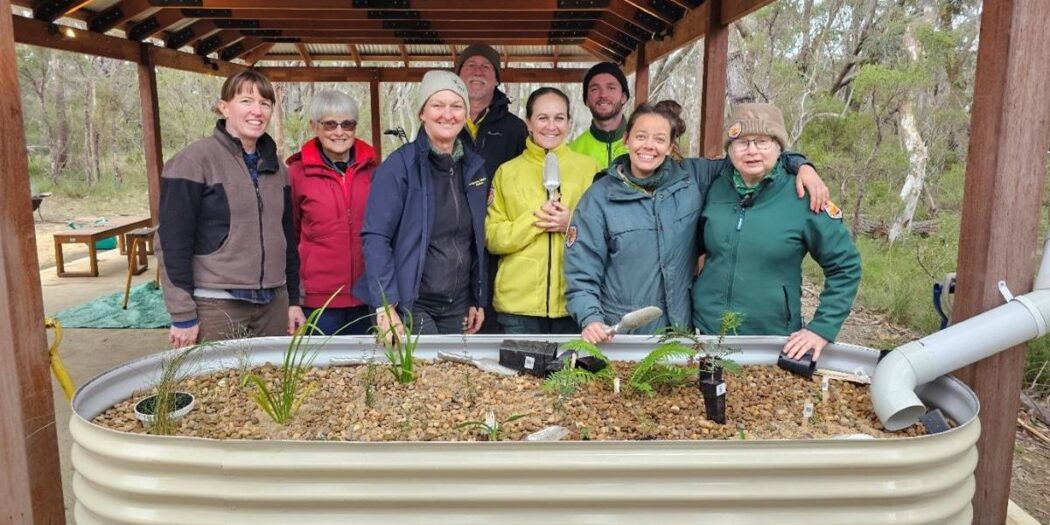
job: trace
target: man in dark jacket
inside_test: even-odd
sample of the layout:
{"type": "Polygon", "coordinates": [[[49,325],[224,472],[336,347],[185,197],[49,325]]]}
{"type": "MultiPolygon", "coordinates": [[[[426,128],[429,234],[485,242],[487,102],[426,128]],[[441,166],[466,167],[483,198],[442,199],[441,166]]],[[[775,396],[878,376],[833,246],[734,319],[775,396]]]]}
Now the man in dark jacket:
{"type": "MultiPolygon", "coordinates": [[[[509,100],[497,87],[500,82],[500,57],[498,52],[490,46],[479,42],[469,46],[460,53],[456,63],[456,72],[465,83],[469,94],[470,115],[460,136],[464,143],[483,158],[487,182],[486,189],[500,165],[520,155],[524,150],[528,132],[525,122],[508,110],[509,100]]],[[[489,255],[489,295],[493,289],[498,257],[489,255]]],[[[495,315],[488,315],[482,329],[482,333],[495,333],[499,331],[495,315]]],[[[491,297],[487,297],[487,304],[491,304],[491,297]]]]}

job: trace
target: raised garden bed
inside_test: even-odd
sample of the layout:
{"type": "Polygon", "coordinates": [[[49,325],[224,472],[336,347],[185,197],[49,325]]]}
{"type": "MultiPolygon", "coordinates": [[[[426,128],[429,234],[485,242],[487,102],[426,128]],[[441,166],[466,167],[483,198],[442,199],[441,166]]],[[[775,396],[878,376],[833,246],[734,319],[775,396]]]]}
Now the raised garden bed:
{"type": "MultiPolygon", "coordinates": [[[[177,423],[177,433],[214,439],[140,435],[144,428],[131,414],[131,404],[158,376],[163,358],[155,355],[114,369],[84,385],[74,400],[73,431],[78,523],[127,523],[146,509],[161,509],[142,523],[226,523],[231,519],[256,523],[392,523],[522,523],[551,518],[560,523],[601,523],[684,522],[704,517],[735,523],[969,523],[977,435],[976,402],[971,392],[952,378],[941,378],[919,392],[931,406],[942,408],[958,426],[946,432],[925,437],[920,426],[903,433],[883,433],[871,410],[866,387],[833,380],[822,401],[820,379],[806,380],[773,367],[782,338],[738,338],[727,341],[743,351],[733,357],[746,367],[742,375],[728,375],[727,425],[707,421],[696,383],[646,396],[612,393],[607,386],[592,383],[562,402],[533,376],[503,378],[455,363],[422,364],[415,384],[398,385],[384,368],[354,367],[325,366],[373,355],[373,344],[365,338],[339,338],[322,351],[307,378],[320,386],[289,425],[277,426],[251,401],[239,378],[246,369],[280,361],[286,339],[236,341],[203,350],[190,367],[196,374],[182,385],[197,396],[197,408],[177,423]],[[497,444],[464,422],[483,419],[490,409],[498,421],[528,414],[504,425],[497,444]],[[524,436],[551,424],[569,428],[568,442],[520,442],[524,436]],[[879,439],[831,439],[859,432],[879,439]],[[366,406],[366,384],[373,384],[372,407],[366,406]],[[803,418],[805,403],[813,403],[813,416],[803,418]]],[[[416,357],[430,360],[439,349],[491,358],[503,337],[424,337],[416,357]]],[[[841,344],[826,351],[820,366],[847,373],[873,373],[877,351],[841,344]]],[[[620,337],[602,350],[616,361],[621,376],[654,345],[644,337],[620,337]]]]}

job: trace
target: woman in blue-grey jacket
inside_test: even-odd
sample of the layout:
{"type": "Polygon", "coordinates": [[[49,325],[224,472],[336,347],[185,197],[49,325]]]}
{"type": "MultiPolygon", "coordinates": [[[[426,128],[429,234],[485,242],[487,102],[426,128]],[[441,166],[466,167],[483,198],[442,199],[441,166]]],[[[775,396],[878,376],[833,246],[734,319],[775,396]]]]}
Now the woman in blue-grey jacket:
{"type": "MultiPolygon", "coordinates": [[[[658,306],[665,312],[660,318],[632,332],[650,335],[664,326],[675,325],[688,327],[691,322],[690,288],[696,270],[698,254],[697,239],[699,219],[707,190],[715,176],[729,164],[729,160],[686,159],[678,163],[666,157],[685,126],[679,117],[667,109],[644,104],[636,109],[628,121],[625,138],[628,154],[615,159],[603,177],[590,187],[575,210],[566,237],[565,264],[568,311],[582,328],[582,338],[595,344],[613,339],[607,330],[626,313],[647,306],[658,306]]],[[[797,195],[803,196],[803,187],[810,192],[811,209],[819,211],[828,197],[827,188],[801,155],[789,155],[790,171],[799,173],[797,195]]]]}
{"type": "Polygon", "coordinates": [[[482,158],[464,146],[457,137],[465,124],[469,101],[465,84],[455,75],[446,71],[430,71],[423,77],[418,94],[419,117],[423,124],[414,141],[398,149],[378,167],[373,178],[362,230],[365,275],[355,286],[354,294],[368,301],[376,310],[378,334],[389,338],[395,330],[403,334],[402,315],[411,312],[414,332],[426,334],[476,332],[484,320],[485,277],[484,226],[489,185],[482,158]]]}

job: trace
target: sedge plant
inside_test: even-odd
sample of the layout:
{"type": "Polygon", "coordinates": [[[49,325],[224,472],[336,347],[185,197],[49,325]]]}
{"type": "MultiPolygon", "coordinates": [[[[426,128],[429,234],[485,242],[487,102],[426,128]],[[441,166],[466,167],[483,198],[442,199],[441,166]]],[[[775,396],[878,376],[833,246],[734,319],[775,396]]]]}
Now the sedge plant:
{"type": "MultiPolygon", "coordinates": [[[[389,364],[389,370],[397,382],[403,384],[408,384],[414,381],[416,372],[414,365],[414,354],[420,335],[414,333],[414,321],[412,313],[408,310],[402,323],[403,334],[392,322],[386,327],[375,326],[377,337],[383,347],[384,352],[389,364]]],[[[386,314],[387,319],[391,319],[394,309],[383,294],[383,310],[386,314]]]]}
{"type": "Polygon", "coordinates": [[[312,333],[317,329],[316,322],[339,291],[336,291],[322,307],[312,311],[305,321],[296,331],[285,350],[280,368],[280,379],[276,386],[272,386],[262,377],[254,372],[248,373],[247,382],[256,388],[252,398],[265,413],[275,422],[282,425],[289,421],[298,411],[302,404],[317,388],[316,383],[304,384],[304,377],[324,345],[331,337],[324,335],[320,344],[314,343],[312,333]]]}
{"type": "Polygon", "coordinates": [[[185,366],[201,345],[195,345],[183,350],[175,351],[172,357],[165,359],[162,368],[161,375],[154,388],[155,400],[153,407],[153,421],[149,427],[148,432],[153,435],[172,435],[175,431],[175,423],[170,414],[176,410],[177,386],[186,376],[185,371],[185,366]]]}

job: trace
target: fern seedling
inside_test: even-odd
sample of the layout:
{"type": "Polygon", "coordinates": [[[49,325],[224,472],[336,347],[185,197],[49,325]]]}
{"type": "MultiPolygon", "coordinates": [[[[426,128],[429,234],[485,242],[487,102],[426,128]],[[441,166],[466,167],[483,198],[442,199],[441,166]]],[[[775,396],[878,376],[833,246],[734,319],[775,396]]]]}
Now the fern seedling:
{"type": "Polygon", "coordinates": [[[676,359],[693,359],[697,354],[697,350],[674,339],[668,339],[660,344],[636,365],[628,381],[628,387],[631,391],[650,396],[654,395],[656,387],[663,386],[679,386],[691,380],[691,370],[669,363],[676,359]]]}

